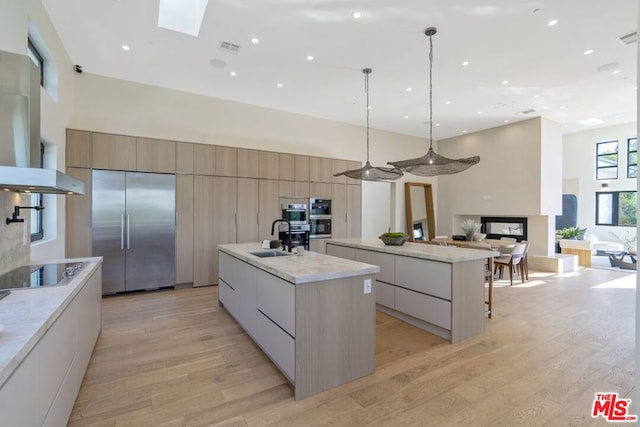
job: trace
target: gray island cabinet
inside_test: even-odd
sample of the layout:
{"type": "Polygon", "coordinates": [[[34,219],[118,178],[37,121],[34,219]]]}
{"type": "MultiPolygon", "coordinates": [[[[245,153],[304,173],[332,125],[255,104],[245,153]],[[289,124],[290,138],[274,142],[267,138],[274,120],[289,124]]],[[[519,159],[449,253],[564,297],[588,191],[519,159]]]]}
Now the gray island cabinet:
{"type": "Polygon", "coordinates": [[[294,398],[299,400],[372,373],[375,369],[375,295],[372,284],[380,267],[312,252],[302,254],[260,258],[251,252],[275,252],[262,249],[259,243],[219,244],[219,304],[224,307],[281,371],[294,387],[294,398]]]}
{"type": "Polygon", "coordinates": [[[355,238],[326,240],[326,254],[380,266],[381,270],[377,276],[375,284],[377,309],[422,329],[455,343],[484,332],[485,276],[485,260],[498,254],[492,251],[439,246],[416,243],[407,243],[401,246],[388,246],[377,240],[355,238]]]}

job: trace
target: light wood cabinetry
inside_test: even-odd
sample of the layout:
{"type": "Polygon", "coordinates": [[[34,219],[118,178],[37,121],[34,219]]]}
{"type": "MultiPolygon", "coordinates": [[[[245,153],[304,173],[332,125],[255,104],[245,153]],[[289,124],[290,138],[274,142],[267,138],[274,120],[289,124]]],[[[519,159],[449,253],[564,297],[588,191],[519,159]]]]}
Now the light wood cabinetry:
{"type": "Polygon", "coordinates": [[[347,185],[347,238],[357,237],[361,237],[362,229],[361,221],[362,215],[362,189],[361,185],[347,185]]]}
{"type": "Polygon", "coordinates": [[[194,144],[193,163],[194,161],[194,175],[216,175],[216,147],[212,145],[198,144],[194,144]]]}
{"type": "Polygon", "coordinates": [[[313,252],[325,254],[326,252],[326,243],[327,239],[310,239],[309,244],[309,250],[313,252]]]}
{"type": "MultiPolygon", "coordinates": [[[[280,154],[275,152],[261,151],[259,153],[259,174],[260,178],[267,179],[279,179],[280,173],[280,154]]],[[[291,164],[292,169],[294,164],[291,164]]]]}
{"type": "Polygon", "coordinates": [[[332,185],[327,183],[310,182],[310,187],[309,192],[311,197],[318,198],[325,198],[330,199],[332,196],[332,185]]]}
{"type": "Polygon", "coordinates": [[[309,157],[309,181],[313,183],[332,183],[332,159],[328,158],[314,157],[309,157]]]}
{"type": "Polygon", "coordinates": [[[221,176],[228,176],[235,177],[237,169],[237,149],[233,147],[216,146],[216,175],[221,176]]]}
{"type": "Polygon", "coordinates": [[[67,258],[87,257],[91,256],[92,248],[91,219],[92,177],[91,169],[77,168],[67,168],[67,174],[72,177],[81,181],[85,184],[85,195],[67,195],[65,199],[66,205],[65,225],[66,229],[65,248],[65,253],[67,258]]]}
{"type": "Polygon", "coordinates": [[[176,145],[176,174],[193,174],[194,170],[194,144],[181,142],[177,142],[176,145]]]}
{"type": "Polygon", "coordinates": [[[194,251],[194,177],[191,175],[177,175],[176,182],[176,284],[193,283],[194,251]]]}
{"type": "Polygon", "coordinates": [[[294,164],[294,179],[297,181],[306,182],[310,181],[310,160],[309,156],[301,155],[295,155],[294,164]]]}
{"type": "Polygon", "coordinates": [[[295,155],[283,153],[279,153],[279,165],[282,165],[279,169],[278,179],[282,180],[291,181],[295,181],[295,155]]]}
{"type": "Polygon", "coordinates": [[[332,238],[347,238],[347,184],[332,184],[331,201],[332,217],[331,230],[332,238]]]}
{"type": "Polygon", "coordinates": [[[332,177],[332,183],[347,184],[347,178],[345,175],[335,176],[335,174],[343,172],[347,170],[347,160],[332,159],[331,163],[332,167],[331,171],[332,177]]]}
{"type": "Polygon", "coordinates": [[[66,155],[65,159],[67,167],[91,168],[91,155],[92,133],[88,131],[75,130],[71,129],[66,129],[66,155]]]}
{"type": "Polygon", "coordinates": [[[136,137],[99,133],[93,133],[92,140],[92,168],[98,169],[136,171],[136,137]]]}
{"type": "Polygon", "coordinates": [[[176,147],[174,141],[144,138],[136,138],[136,170],[144,172],[169,173],[175,173],[176,169],[176,147]]]}
{"type": "MultiPolygon", "coordinates": [[[[271,237],[271,225],[274,220],[278,219],[282,217],[279,201],[279,181],[275,180],[263,180],[259,180],[259,193],[258,197],[259,213],[259,221],[258,240],[267,239],[271,237]]],[[[276,225],[273,238],[278,240],[278,228],[276,225]]]]}
{"type": "MultiPolygon", "coordinates": [[[[297,197],[310,198],[310,183],[308,182],[290,181],[280,180],[280,197],[297,197]]],[[[308,205],[308,199],[304,203],[308,205]]]]}
{"type": "Polygon", "coordinates": [[[236,179],[227,177],[213,177],[196,175],[194,179],[194,286],[205,286],[217,283],[218,278],[217,245],[223,243],[231,243],[236,241],[236,223],[235,219],[236,199],[236,179]]]}
{"type": "MultiPolygon", "coordinates": [[[[354,170],[362,168],[362,163],[359,161],[347,161],[347,170],[354,170]]],[[[360,180],[347,177],[346,180],[348,184],[352,184],[361,185],[361,181],[360,180]]]]}
{"type": "Polygon", "coordinates": [[[237,199],[237,243],[241,243],[256,242],[262,239],[259,233],[259,208],[258,204],[259,196],[259,180],[250,178],[237,178],[237,192],[239,196],[237,199]]]}
{"type": "Polygon", "coordinates": [[[246,149],[237,148],[237,177],[259,178],[259,165],[260,161],[259,156],[259,151],[255,150],[246,149]]]}

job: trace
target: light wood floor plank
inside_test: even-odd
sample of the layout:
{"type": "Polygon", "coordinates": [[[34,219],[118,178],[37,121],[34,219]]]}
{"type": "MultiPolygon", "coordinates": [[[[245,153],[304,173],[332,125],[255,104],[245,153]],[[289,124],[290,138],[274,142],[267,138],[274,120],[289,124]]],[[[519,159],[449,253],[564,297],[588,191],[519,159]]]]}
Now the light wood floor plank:
{"type": "Polygon", "coordinates": [[[290,385],[270,361],[217,302],[217,287],[129,294],[103,298],[103,329],[70,419],[70,426],[295,426],[318,425],[353,426],[443,426],[454,425],[485,426],[596,426],[608,424],[601,418],[592,420],[590,413],[595,392],[613,391],[633,399],[635,376],[634,363],[635,274],[600,269],[582,269],[576,273],[559,275],[531,272],[530,282],[509,284],[504,280],[495,283],[493,319],[487,319],[485,333],[454,345],[382,313],[376,315],[376,373],[296,403],[290,385]]]}

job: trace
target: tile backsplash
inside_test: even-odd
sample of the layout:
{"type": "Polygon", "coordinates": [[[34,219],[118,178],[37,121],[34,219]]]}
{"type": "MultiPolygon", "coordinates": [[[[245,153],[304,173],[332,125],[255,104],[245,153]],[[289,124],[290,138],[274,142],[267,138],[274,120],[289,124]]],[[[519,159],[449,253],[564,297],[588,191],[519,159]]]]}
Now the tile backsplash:
{"type": "Polygon", "coordinates": [[[24,211],[25,215],[20,216],[26,219],[24,223],[18,223],[6,224],[6,218],[11,216],[14,210],[14,206],[18,205],[23,206],[30,203],[28,196],[21,196],[20,193],[0,191],[0,274],[3,274],[19,266],[30,263],[30,231],[29,220],[30,216],[29,211],[24,211]]]}

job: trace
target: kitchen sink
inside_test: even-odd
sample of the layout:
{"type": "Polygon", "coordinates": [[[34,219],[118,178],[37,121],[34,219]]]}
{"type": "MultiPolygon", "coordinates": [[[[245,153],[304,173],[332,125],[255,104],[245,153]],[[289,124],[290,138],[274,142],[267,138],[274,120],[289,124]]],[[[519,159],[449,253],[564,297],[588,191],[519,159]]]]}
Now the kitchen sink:
{"type": "Polygon", "coordinates": [[[287,256],[291,255],[291,253],[280,251],[259,251],[255,252],[250,252],[250,254],[261,258],[270,257],[276,257],[287,256]]]}

